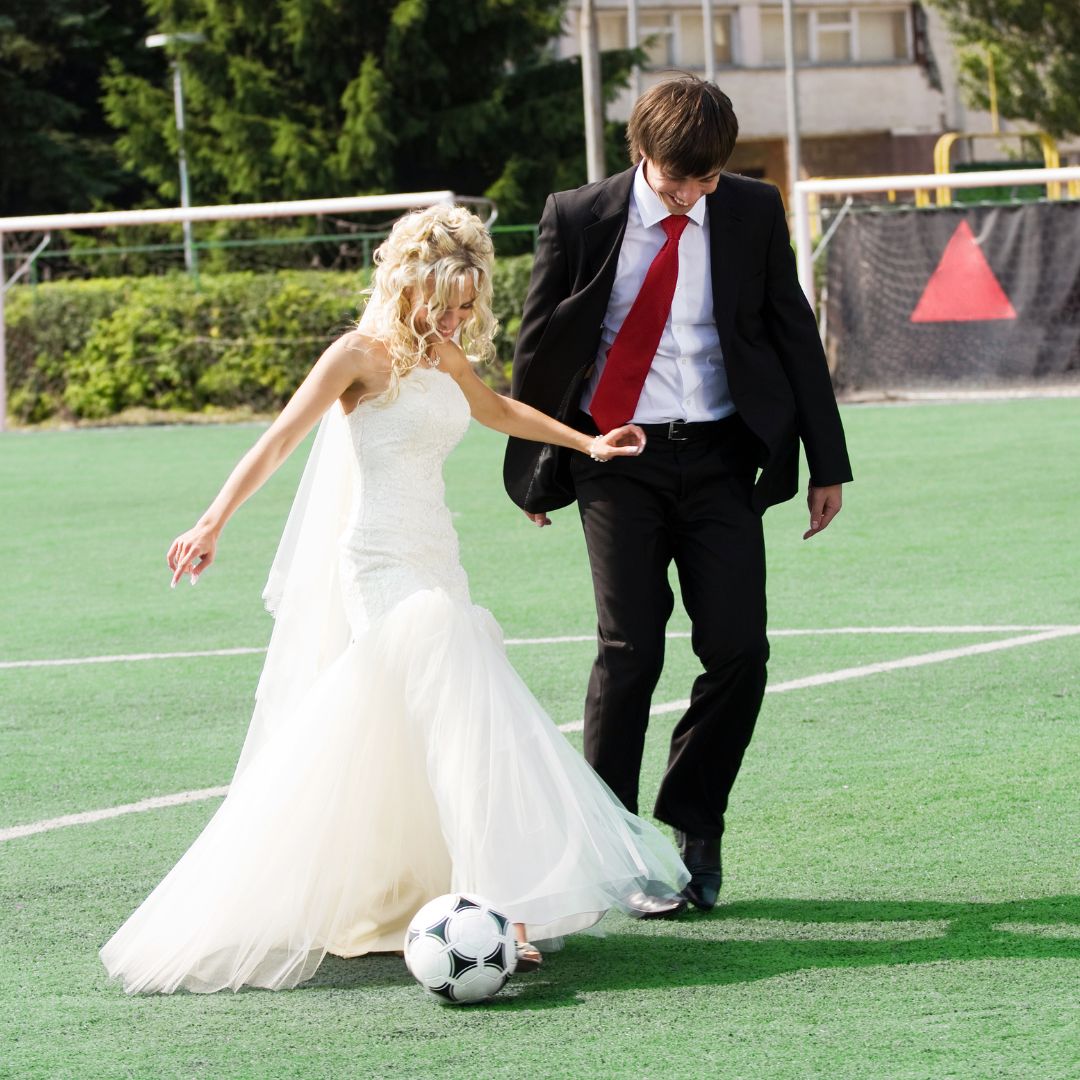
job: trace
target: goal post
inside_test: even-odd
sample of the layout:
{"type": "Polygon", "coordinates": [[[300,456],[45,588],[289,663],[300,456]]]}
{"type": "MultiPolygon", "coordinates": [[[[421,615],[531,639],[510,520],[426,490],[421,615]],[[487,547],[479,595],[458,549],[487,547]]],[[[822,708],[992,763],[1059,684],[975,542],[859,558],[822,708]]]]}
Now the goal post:
{"type": "Polygon", "coordinates": [[[916,192],[943,189],[960,189],[1030,185],[1047,185],[1048,197],[1059,200],[1061,184],[1080,185],[1080,166],[1058,168],[1001,170],[940,174],[920,174],[832,179],[816,179],[800,180],[794,185],[793,226],[799,280],[812,308],[816,301],[813,268],[815,252],[812,234],[810,201],[812,197],[876,194],[904,191],[916,192]]]}
{"type": "Polygon", "coordinates": [[[436,205],[472,204],[486,212],[486,224],[490,226],[498,215],[494,203],[488,199],[459,195],[450,190],[430,191],[333,198],[167,208],[24,216],[0,218],[0,432],[7,430],[7,368],[4,295],[28,270],[34,259],[46,247],[50,232],[64,230],[88,230],[110,227],[198,223],[391,211],[404,211],[436,205]],[[5,236],[16,234],[44,234],[43,239],[11,275],[6,274],[4,258],[5,236]]]}
{"type": "Polygon", "coordinates": [[[978,172],[799,181],[792,206],[800,283],[817,314],[835,389],[849,398],[980,392],[1075,392],[1080,386],[1080,202],[1080,167],[1044,169],[983,169],[978,172]]]}

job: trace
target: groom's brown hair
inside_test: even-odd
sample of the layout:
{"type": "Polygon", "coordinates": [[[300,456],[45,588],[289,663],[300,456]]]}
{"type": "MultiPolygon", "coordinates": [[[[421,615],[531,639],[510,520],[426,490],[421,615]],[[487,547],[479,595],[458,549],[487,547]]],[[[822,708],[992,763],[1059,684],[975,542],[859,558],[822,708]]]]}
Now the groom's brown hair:
{"type": "Polygon", "coordinates": [[[678,178],[697,178],[709,176],[723,168],[733,152],[738,132],[738,124],[730,99],[717,86],[688,73],[680,73],[677,77],[666,80],[648,89],[635,103],[627,129],[627,143],[631,160],[635,165],[645,156],[678,178]]]}

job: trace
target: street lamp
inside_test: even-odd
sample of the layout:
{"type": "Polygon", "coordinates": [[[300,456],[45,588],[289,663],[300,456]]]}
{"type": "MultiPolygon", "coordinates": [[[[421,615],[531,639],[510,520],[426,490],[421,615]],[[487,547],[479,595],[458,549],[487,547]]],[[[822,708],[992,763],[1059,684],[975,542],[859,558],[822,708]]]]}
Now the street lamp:
{"type": "MultiPolygon", "coordinates": [[[[181,207],[186,210],[190,205],[190,192],[185,150],[185,131],[182,74],[179,56],[175,55],[171,58],[175,118],[178,140],[178,149],[181,207]]],[[[199,32],[155,33],[144,40],[147,48],[184,45],[195,45],[205,41],[205,36],[199,32]]],[[[192,236],[192,226],[190,220],[184,220],[183,225],[185,268],[193,275],[197,273],[197,258],[192,236]]]]}

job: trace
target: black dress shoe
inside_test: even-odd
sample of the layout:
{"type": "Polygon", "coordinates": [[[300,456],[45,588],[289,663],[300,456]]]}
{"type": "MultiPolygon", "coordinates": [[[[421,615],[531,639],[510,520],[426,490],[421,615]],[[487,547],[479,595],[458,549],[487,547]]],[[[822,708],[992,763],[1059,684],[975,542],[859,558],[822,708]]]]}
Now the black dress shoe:
{"type": "Polygon", "coordinates": [[[676,917],[684,912],[687,907],[687,901],[681,895],[669,896],[658,896],[639,891],[625,898],[624,903],[628,914],[632,917],[638,919],[648,919],[671,918],[676,917]]]}
{"type": "Polygon", "coordinates": [[[699,838],[690,836],[680,831],[676,831],[676,839],[684,863],[691,874],[691,880],[683,890],[683,896],[699,910],[708,911],[715,907],[722,882],[721,843],[720,838],[699,838]]]}

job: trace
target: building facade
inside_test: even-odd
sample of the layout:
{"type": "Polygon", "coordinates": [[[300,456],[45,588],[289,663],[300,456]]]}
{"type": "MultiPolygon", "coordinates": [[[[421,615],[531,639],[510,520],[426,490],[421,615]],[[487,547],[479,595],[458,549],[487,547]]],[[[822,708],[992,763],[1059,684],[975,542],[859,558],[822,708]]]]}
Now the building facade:
{"type": "MultiPolygon", "coordinates": [[[[933,172],[933,145],[944,131],[990,131],[990,116],[966,109],[958,91],[953,45],[939,14],[931,7],[894,0],[798,0],[795,10],[802,176],[849,176],[933,172]]],[[[779,0],[712,1],[712,41],[707,45],[702,5],[691,0],[638,0],[638,36],[649,57],[637,80],[643,90],[675,68],[705,75],[707,47],[712,48],[716,81],[732,100],[740,123],[740,139],[729,169],[787,186],[783,16],[779,0]]],[[[630,16],[626,0],[595,0],[601,50],[628,47],[630,16]]],[[[561,57],[579,54],[580,1],[570,2],[562,36],[554,45],[561,57]]],[[[630,88],[607,108],[608,119],[627,120],[635,95],[630,88]]],[[[979,144],[980,157],[1000,156],[1000,149],[979,144]]]]}

